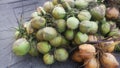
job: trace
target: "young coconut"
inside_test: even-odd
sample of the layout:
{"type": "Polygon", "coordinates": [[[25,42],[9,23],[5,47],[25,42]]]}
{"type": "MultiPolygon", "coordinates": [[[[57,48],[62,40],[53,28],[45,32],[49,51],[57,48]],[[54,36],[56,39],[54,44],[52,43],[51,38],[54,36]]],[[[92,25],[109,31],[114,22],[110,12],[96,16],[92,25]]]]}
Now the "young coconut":
{"type": "Polygon", "coordinates": [[[39,29],[37,33],[36,32],[36,36],[37,40],[41,40],[39,41],[43,40],[43,29],[39,29]]]}
{"type": "Polygon", "coordinates": [[[62,3],[64,8],[68,8],[67,7],[65,3],[66,1],[68,3],[71,8],[73,8],[75,5],[74,0],[63,0],[65,1],[61,0],[63,3],[62,3]]]}
{"type": "Polygon", "coordinates": [[[62,38],[61,36],[58,36],[53,39],[51,40],[50,41],[51,46],[56,47],[57,47],[61,46],[62,38]]]}
{"type": "Polygon", "coordinates": [[[79,26],[80,31],[83,33],[95,34],[98,30],[98,26],[97,22],[91,21],[82,21],[79,26]]]}
{"type": "Polygon", "coordinates": [[[76,0],[75,3],[76,8],[81,9],[87,8],[89,3],[87,1],[83,0],[76,0]]]}
{"type": "Polygon", "coordinates": [[[45,64],[50,65],[54,63],[55,59],[54,60],[54,55],[48,53],[43,56],[43,60],[45,64]]]}
{"type": "Polygon", "coordinates": [[[79,20],[78,19],[74,17],[71,17],[67,19],[67,26],[68,28],[73,30],[78,28],[79,22],[79,20]]]}
{"type": "Polygon", "coordinates": [[[19,39],[20,37],[20,31],[18,30],[16,30],[14,36],[15,34],[15,39],[19,39]]]}
{"type": "Polygon", "coordinates": [[[112,29],[108,35],[109,36],[118,36],[116,37],[120,36],[120,33],[119,28],[114,28],[116,29],[112,29]]]}
{"type": "Polygon", "coordinates": [[[116,26],[116,22],[110,21],[108,21],[108,22],[113,30],[114,29],[115,29],[117,25],[116,26]]]}
{"type": "Polygon", "coordinates": [[[65,17],[66,13],[66,12],[63,7],[56,6],[53,10],[52,13],[53,17],[57,19],[63,19],[65,17]]]}
{"type": "Polygon", "coordinates": [[[105,53],[105,54],[101,56],[100,61],[103,67],[106,68],[118,68],[119,64],[119,63],[114,56],[110,53],[105,53]]]}
{"type": "Polygon", "coordinates": [[[120,14],[118,9],[114,7],[108,7],[106,11],[106,17],[110,19],[117,19],[119,15],[120,14]]]}
{"type": "Polygon", "coordinates": [[[58,4],[58,0],[52,0],[52,2],[55,6],[56,5],[58,4]]]}
{"type": "Polygon", "coordinates": [[[74,37],[74,31],[72,30],[66,30],[65,34],[65,38],[68,40],[72,40],[74,37]]]}
{"type": "Polygon", "coordinates": [[[79,63],[83,61],[83,60],[80,56],[80,55],[79,51],[75,51],[72,56],[72,60],[76,62],[80,62],[79,63]]]}
{"type": "Polygon", "coordinates": [[[66,23],[64,19],[59,19],[55,21],[55,25],[57,26],[55,26],[58,32],[62,33],[63,32],[66,30],[66,23]]]}
{"type": "Polygon", "coordinates": [[[52,12],[52,11],[54,7],[53,3],[50,1],[48,1],[44,3],[43,8],[46,12],[52,12]]]}
{"type": "Polygon", "coordinates": [[[37,44],[36,45],[35,41],[33,41],[29,44],[31,45],[29,52],[30,55],[33,56],[38,56],[39,54],[39,53],[36,46],[37,44]]]}
{"type": "Polygon", "coordinates": [[[106,10],[106,6],[103,4],[96,6],[90,9],[91,14],[93,18],[94,19],[99,21],[103,19],[105,16],[106,10]]]}
{"type": "Polygon", "coordinates": [[[51,46],[48,42],[42,41],[37,44],[37,48],[40,53],[45,54],[49,52],[51,48],[51,46]]]}
{"type": "Polygon", "coordinates": [[[31,20],[31,26],[36,29],[39,29],[44,27],[46,23],[46,19],[42,17],[38,16],[34,18],[31,20]]]}
{"type": "Polygon", "coordinates": [[[43,39],[48,41],[51,40],[57,36],[57,30],[56,32],[55,28],[51,27],[47,27],[43,28],[43,39]]]}
{"type": "Polygon", "coordinates": [[[28,52],[30,48],[29,42],[24,38],[20,38],[13,43],[12,51],[13,51],[15,55],[20,56],[26,55],[28,52]]]}
{"type": "Polygon", "coordinates": [[[58,48],[60,49],[56,49],[54,53],[54,56],[57,61],[62,62],[66,61],[68,59],[69,55],[67,51],[63,48],[58,48]]]}
{"type": "Polygon", "coordinates": [[[91,19],[91,15],[89,11],[87,10],[83,10],[79,12],[78,17],[80,21],[89,20],[91,19]]]}
{"type": "Polygon", "coordinates": [[[83,45],[79,45],[79,50],[81,58],[83,58],[83,60],[88,60],[94,57],[95,57],[96,53],[96,49],[95,49],[94,45],[88,44],[81,44],[83,45]]]}
{"type": "MultiPolygon", "coordinates": [[[[38,11],[37,13],[36,11],[32,13],[31,16],[33,18],[37,17],[38,15],[39,17],[38,11]]],[[[40,15],[41,15],[41,14],[40,13],[40,15]]]]}
{"type": "Polygon", "coordinates": [[[69,43],[69,41],[67,40],[63,37],[62,36],[62,40],[61,44],[62,46],[70,44],[69,43]]]}
{"type": "Polygon", "coordinates": [[[110,31],[111,26],[110,25],[108,22],[104,22],[106,23],[102,23],[101,27],[101,31],[103,35],[105,35],[109,33],[110,31]]]}
{"type": "Polygon", "coordinates": [[[100,64],[98,60],[94,57],[84,62],[84,64],[86,64],[84,68],[100,68],[100,64]]]}
{"type": "Polygon", "coordinates": [[[88,38],[87,34],[84,34],[80,32],[77,32],[76,36],[75,34],[75,39],[74,40],[76,44],[79,44],[87,42],[88,38]]]}

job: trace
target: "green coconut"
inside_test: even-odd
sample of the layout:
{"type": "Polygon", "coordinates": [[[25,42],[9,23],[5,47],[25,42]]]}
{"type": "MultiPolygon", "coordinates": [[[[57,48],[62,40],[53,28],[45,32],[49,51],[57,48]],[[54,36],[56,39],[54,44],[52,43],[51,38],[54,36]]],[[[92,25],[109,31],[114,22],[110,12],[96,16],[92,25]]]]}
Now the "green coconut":
{"type": "Polygon", "coordinates": [[[69,5],[69,6],[73,8],[75,5],[75,4],[74,0],[60,0],[64,3],[62,3],[64,8],[68,8],[67,7],[65,3],[66,1],[69,5]]]}
{"type": "Polygon", "coordinates": [[[73,29],[73,30],[78,28],[79,22],[79,20],[77,18],[73,17],[69,17],[67,20],[67,26],[69,29],[73,29]]]}
{"type": "Polygon", "coordinates": [[[54,63],[55,62],[54,55],[52,55],[48,53],[43,56],[43,60],[45,64],[50,65],[54,63]]]}
{"type": "Polygon", "coordinates": [[[43,39],[48,41],[51,40],[57,36],[57,32],[55,28],[51,27],[46,27],[44,28],[43,29],[43,39]]]}
{"type": "Polygon", "coordinates": [[[89,4],[87,1],[83,0],[76,0],[75,3],[76,8],[81,9],[87,8],[89,4]]]}
{"type": "Polygon", "coordinates": [[[29,42],[24,38],[20,38],[13,43],[12,51],[13,51],[15,55],[20,56],[26,55],[29,51],[30,47],[29,42]]]}
{"type": "Polygon", "coordinates": [[[55,6],[56,5],[58,4],[58,0],[52,0],[52,2],[55,6]]]}
{"type": "Polygon", "coordinates": [[[116,24],[116,23],[112,21],[108,21],[108,22],[113,30],[114,29],[115,29],[117,25],[116,24]]]}
{"type": "Polygon", "coordinates": [[[80,33],[82,32],[77,32],[76,36],[75,34],[75,39],[74,40],[76,44],[79,44],[84,43],[88,41],[88,35],[86,34],[80,33]]]}
{"type": "Polygon", "coordinates": [[[64,19],[59,19],[55,21],[57,31],[61,33],[65,31],[66,29],[66,23],[64,19]]]}
{"type": "Polygon", "coordinates": [[[48,1],[44,3],[43,7],[46,12],[52,12],[52,11],[54,7],[53,3],[50,1],[48,1]]]}
{"type": "Polygon", "coordinates": [[[53,17],[57,19],[61,19],[65,17],[66,13],[66,12],[63,7],[56,6],[53,10],[52,13],[53,17]]]}
{"type": "Polygon", "coordinates": [[[39,40],[43,40],[43,29],[39,29],[36,34],[36,38],[39,40]]]}
{"type": "Polygon", "coordinates": [[[36,17],[34,17],[31,21],[31,26],[36,29],[39,29],[45,27],[46,23],[46,19],[42,17],[38,16],[36,17]]]}
{"type": "Polygon", "coordinates": [[[112,37],[110,36],[118,36],[119,38],[120,34],[119,28],[114,28],[116,29],[112,29],[108,35],[108,36],[112,37]]]}
{"type": "Polygon", "coordinates": [[[80,21],[89,20],[91,19],[91,15],[89,11],[87,10],[83,10],[79,12],[78,17],[78,18],[80,21]]]}
{"type": "Polygon", "coordinates": [[[56,49],[54,53],[54,56],[57,61],[62,62],[66,61],[68,59],[69,55],[67,51],[63,48],[58,48],[60,49],[56,49]]]}
{"type": "Polygon", "coordinates": [[[60,36],[55,37],[54,39],[50,40],[50,42],[51,46],[56,47],[62,46],[61,45],[62,41],[62,37],[60,36]]]}
{"type": "Polygon", "coordinates": [[[20,37],[20,31],[16,30],[14,36],[15,34],[15,39],[21,38],[20,37]]]}
{"type": "Polygon", "coordinates": [[[91,21],[82,21],[79,26],[80,31],[83,33],[95,34],[98,30],[98,26],[97,22],[91,21]]]}
{"type": "Polygon", "coordinates": [[[104,35],[105,35],[110,32],[110,28],[111,28],[109,23],[107,22],[103,23],[102,23],[101,27],[101,31],[103,34],[104,35]]]}
{"type": "Polygon", "coordinates": [[[105,17],[106,11],[106,6],[103,4],[96,6],[90,9],[91,14],[93,18],[94,19],[99,21],[103,19],[105,17]]]}
{"type": "Polygon", "coordinates": [[[40,53],[45,54],[49,52],[51,48],[51,46],[48,42],[42,41],[37,44],[37,48],[40,53]]]}
{"type": "Polygon", "coordinates": [[[38,56],[39,54],[39,53],[36,46],[37,45],[34,41],[30,43],[31,47],[30,46],[29,54],[32,56],[38,56]]]}
{"type": "Polygon", "coordinates": [[[61,44],[62,46],[70,44],[69,43],[69,41],[67,40],[63,37],[62,36],[62,40],[61,44]]]}
{"type": "Polygon", "coordinates": [[[39,16],[38,11],[37,13],[36,11],[32,13],[31,16],[33,18],[39,16]]]}
{"type": "Polygon", "coordinates": [[[68,40],[72,40],[74,37],[74,31],[72,30],[66,30],[65,34],[65,38],[68,40]]]}

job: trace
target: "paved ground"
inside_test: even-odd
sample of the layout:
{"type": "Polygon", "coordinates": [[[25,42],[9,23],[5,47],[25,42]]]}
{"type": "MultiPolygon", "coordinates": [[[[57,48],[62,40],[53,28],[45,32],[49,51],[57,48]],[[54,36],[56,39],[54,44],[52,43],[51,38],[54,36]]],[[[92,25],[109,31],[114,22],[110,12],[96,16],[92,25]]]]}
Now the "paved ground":
{"type": "MultiPolygon", "coordinates": [[[[17,19],[20,19],[20,16],[22,12],[22,8],[23,6],[24,16],[23,14],[24,20],[25,21],[27,21],[29,18],[32,12],[36,10],[35,9],[36,7],[41,5],[46,1],[48,0],[0,0],[0,28],[1,26],[0,31],[0,68],[78,68],[78,64],[74,63],[69,60],[63,63],[56,63],[50,66],[48,66],[44,65],[41,59],[39,58],[41,57],[32,57],[28,55],[23,57],[18,57],[14,55],[11,51],[11,47],[14,40],[13,36],[14,32],[14,28],[12,28],[17,26],[17,19]]],[[[115,54],[115,57],[116,55],[118,61],[120,61],[120,59],[118,58],[120,58],[119,54],[115,54]]]]}

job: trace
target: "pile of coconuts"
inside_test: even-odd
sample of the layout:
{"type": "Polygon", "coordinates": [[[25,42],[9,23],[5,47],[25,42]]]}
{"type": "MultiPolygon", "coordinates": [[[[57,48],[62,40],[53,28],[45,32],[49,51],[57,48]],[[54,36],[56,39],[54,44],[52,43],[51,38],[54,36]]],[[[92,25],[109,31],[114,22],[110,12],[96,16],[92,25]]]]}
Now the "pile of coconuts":
{"type": "Polygon", "coordinates": [[[83,63],[83,67],[86,68],[118,68],[119,64],[115,57],[113,56],[111,52],[113,52],[115,48],[120,42],[120,31],[119,26],[116,24],[120,22],[116,22],[119,18],[120,13],[119,9],[115,7],[111,7],[105,4],[103,0],[76,0],[51,0],[53,1],[48,1],[44,3],[44,5],[37,8],[36,11],[31,14],[31,19],[28,21],[24,23],[19,23],[18,28],[16,28],[15,37],[15,41],[12,48],[14,54],[18,56],[23,56],[27,54],[31,54],[30,55],[35,57],[36,56],[42,55],[43,57],[43,61],[46,65],[50,65],[55,63],[56,61],[60,62],[64,62],[69,58],[70,58],[74,61],[79,63],[83,63]]]}

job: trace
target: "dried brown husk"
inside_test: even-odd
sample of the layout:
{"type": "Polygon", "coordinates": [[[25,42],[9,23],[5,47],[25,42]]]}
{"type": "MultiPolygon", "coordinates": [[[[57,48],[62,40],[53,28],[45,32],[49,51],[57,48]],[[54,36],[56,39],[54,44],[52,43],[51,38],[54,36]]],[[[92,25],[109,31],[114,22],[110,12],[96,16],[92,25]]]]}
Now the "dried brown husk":
{"type": "Polygon", "coordinates": [[[91,59],[84,62],[84,64],[86,64],[84,68],[100,68],[100,64],[98,60],[94,57],[92,58],[91,59]]]}
{"type": "MultiPolygon", "coordinates": [[[[115,46],[119,44],[120,42],[120,41],[112,41],[114,40],[106,42],[101,43],[102,47],[103,45],[103,50],[106,52],[113,52],[115,48],[115,46]]],[[[111,39],[110,37],[109,41],[111,39]]]]}
{"type": "Polygon", "coordinates": [[[106,17],[110,19],[117,19],[119,15],[120,14],[118,9],[114,7],[108,7],[106,11],[106,17]]]}
{"type": "Polygon", "coordinates": [[[82,62],[83,60],[80,56],[80,52],[79,51],[75,51],[72,56],[72,60],[76,62],[82,62]]]}
{"type": "Polygon", "coordinates": [[[119,64],[119,63],[114,56],[110,53],[106,53],[102,55],[100,59],[101,65],[102,63],[103,68],[118,68],[119,64]]]}
{"type": "Polygon", "coordinates": [[[94,45],[88,44],[81,44],[83,45],[79,45],[79,50],[81,58],[83,58],[85,60],[91,59],[91,58],[95,57],[96,53],[96,49],[95,49],[94,45]]]}

